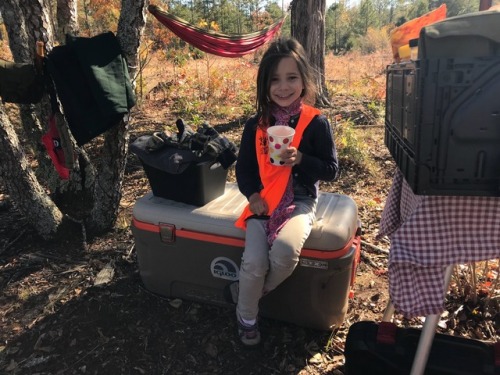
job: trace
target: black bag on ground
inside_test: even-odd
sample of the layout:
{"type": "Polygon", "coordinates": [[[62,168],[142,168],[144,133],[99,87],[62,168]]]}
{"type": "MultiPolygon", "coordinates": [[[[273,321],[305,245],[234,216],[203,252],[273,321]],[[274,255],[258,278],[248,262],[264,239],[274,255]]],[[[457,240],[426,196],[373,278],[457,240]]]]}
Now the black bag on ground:
{"type": "MultiPolygon", "coordinates": [[[[349,329],[345,345],[345,375],[406,375],[410,374],[421,331],[415,328],[401,328],[392,323],[387,322],[377,323],[369,321],[362,321],[353,324],[349,329]]],[[[436,333],[431,348],[425,372],[426,375],[500,375],[500,343],[489,344],[476,340],[436,333]]]]}

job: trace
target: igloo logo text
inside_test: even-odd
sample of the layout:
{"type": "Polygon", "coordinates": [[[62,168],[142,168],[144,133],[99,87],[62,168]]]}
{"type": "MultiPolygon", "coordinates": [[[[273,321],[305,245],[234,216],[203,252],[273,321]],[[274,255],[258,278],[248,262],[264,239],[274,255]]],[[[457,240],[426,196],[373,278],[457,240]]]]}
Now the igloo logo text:
{"type": "Polygon", "coordinates": [[[235,262],[229,258],[223,257],[217,257],[212,261],[210,266],[213,278],[215,277],[228,280],[235,281],[239,279],[239,269],[235,262]]]}

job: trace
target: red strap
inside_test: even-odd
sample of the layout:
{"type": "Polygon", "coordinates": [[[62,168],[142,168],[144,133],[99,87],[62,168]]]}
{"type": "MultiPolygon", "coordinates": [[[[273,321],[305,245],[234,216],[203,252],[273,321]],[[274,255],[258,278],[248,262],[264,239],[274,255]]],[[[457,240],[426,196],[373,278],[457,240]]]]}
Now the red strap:
{"type": "Polygon", "coordinates": [[[396,336],[397,328],[396,324],[395,324],[391,322],[380,322],[378,328],[377,335],[376,339],[377,343],[390,345],[395,344],[396,340],[396,336]]]}
{"type": "Polygon", "coordinates": [[[51,115],[49,119],[49,129],[47,133],[42,136],[42,142],[47,150],[53,164],[61,179],[69,179],[70,174],[70,170],[66,167],[64,162],[65,158],[64,152],[61,146],[61,141],[59,133],[56,126],[56,120],[54,115],[51,115]]]}

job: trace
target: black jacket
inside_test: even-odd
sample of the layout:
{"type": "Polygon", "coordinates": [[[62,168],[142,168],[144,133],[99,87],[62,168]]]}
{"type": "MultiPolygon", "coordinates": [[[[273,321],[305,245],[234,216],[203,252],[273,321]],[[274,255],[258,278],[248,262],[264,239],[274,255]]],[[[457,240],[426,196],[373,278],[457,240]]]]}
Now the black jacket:
{"type": "Polygon", "coordinates": [[[135,104],[135,96],[130,80],[127,65],[116,37],[111,31],[90,38],[82,37],[67,36],[66,44],[54,47],[46,59],[47,70],[53,81],[69,127],[78,145],[83,145],[105,131],[118,124],[135,104]]]}

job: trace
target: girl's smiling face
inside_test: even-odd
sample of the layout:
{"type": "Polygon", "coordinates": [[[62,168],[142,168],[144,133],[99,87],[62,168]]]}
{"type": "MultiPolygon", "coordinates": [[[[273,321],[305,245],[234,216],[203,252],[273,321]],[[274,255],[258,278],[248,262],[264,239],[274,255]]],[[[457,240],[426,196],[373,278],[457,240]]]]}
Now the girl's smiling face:
{"type": "Polygon", "coordinates": [[[296,61],[291,57],[283,57],[277,65],[276,72],[271,77],[271,82],[269,90],[270,98],[274,103],[282,107],[286,107],[290,105],[301,96],[302,91],[304,88],[302,77],[298,68],[296,61]]]}

